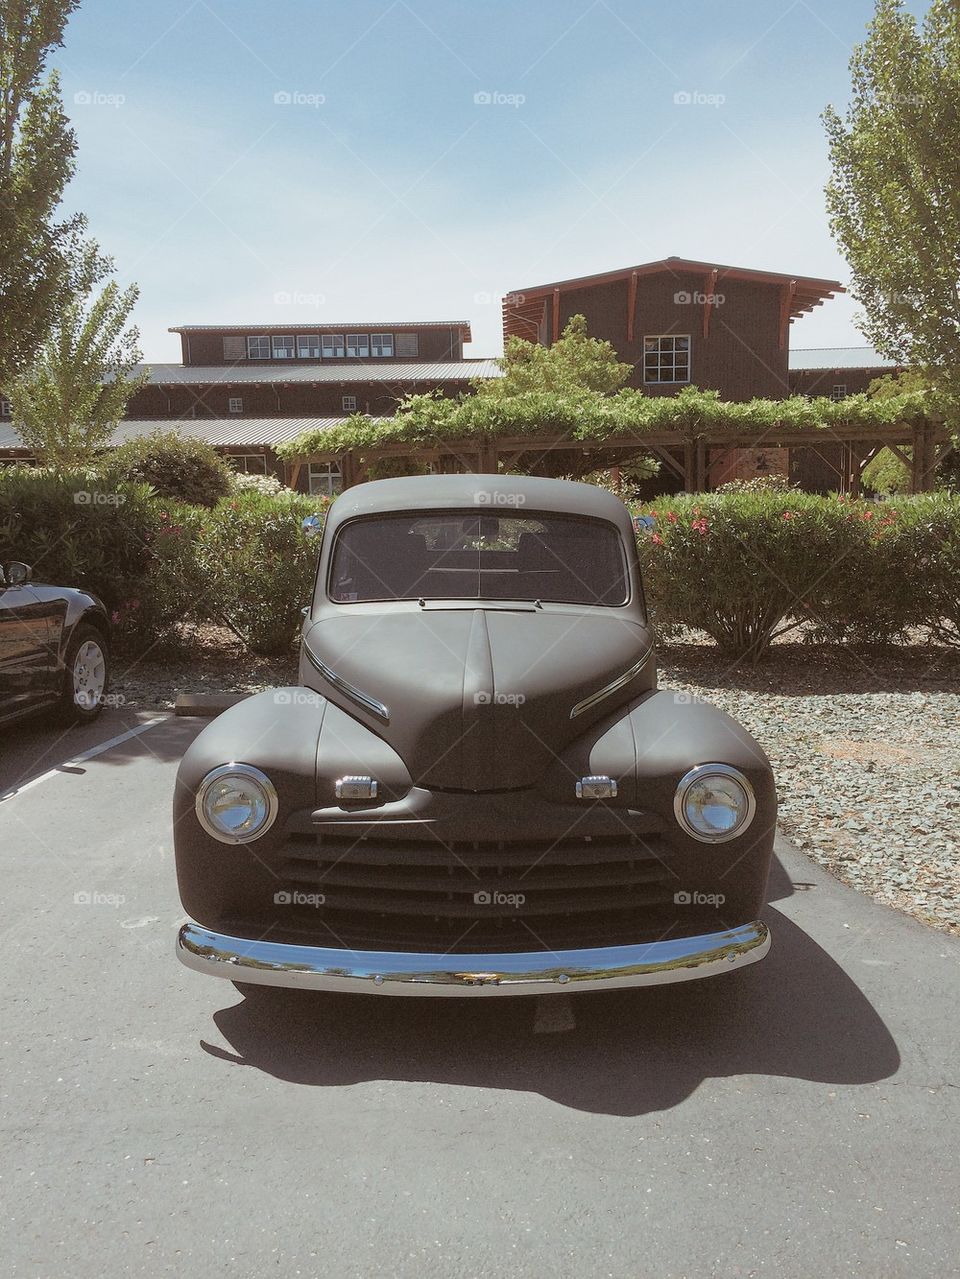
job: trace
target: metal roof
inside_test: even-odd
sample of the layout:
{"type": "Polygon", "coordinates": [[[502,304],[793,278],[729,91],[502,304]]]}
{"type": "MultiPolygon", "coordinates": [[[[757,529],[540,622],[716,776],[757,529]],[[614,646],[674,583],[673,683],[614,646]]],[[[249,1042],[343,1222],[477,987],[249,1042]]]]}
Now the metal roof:
{"type": "Polygon", "coordinates": [[[208,366],[194,366],[179,364],[153,364],[139,366],[138,371],[147,371],[150,385],[239,385],[243,383],[435,383],[447,381],[467,381],[475,377],[490,378],[502,375],[498,363],[492,359],[428,363],[331,360],[309,363],[279,361],[208,366]]]}
{"type": "MultiPolygon", "coordinates": [[[[140,438],[156,431],[175,431],[186,437],[199,438],[216,447],[251,447],[270,446],[294,438],[305,430],[322,430],[344,422],[346,417],[307,417],[245,418],[239,417],[226,419],[133,419],[121,421],[110,440],[111,446],[117,446],[131,439],[140,438]]],[[[9,421],[0,422],[0,450],[26,450],[23,441],[9,421]]]]}
{"type": "Polygon", "coordinates": [[[793,349],[789,354],[789,367],[791,371],[837,369],[894,368],[901,367],[897,363],[882,356],[871,346],[864,345],[853,347],[793,349]]]}

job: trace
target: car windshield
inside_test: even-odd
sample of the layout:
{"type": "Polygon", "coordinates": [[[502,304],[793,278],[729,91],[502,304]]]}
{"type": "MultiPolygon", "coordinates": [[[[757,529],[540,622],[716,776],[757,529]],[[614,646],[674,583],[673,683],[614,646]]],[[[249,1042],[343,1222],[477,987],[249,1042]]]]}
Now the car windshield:
{"type": "Polygon", "coordinates": [[[575,604],[615,606],[625,604],[628,594],[625,558],[618,529],[607,522],[558,514],[514,515],[455,512],[419,513],[360,518],[343,526],[333,549],[329,598],[340,603],[418,598],[450,599],[535,600],[575,604]]]}

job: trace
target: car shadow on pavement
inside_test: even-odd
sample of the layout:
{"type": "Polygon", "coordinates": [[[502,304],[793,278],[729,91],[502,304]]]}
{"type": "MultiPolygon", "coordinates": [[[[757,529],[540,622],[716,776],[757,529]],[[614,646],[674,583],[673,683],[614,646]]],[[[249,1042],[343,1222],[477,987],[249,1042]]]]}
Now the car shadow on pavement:
{"type": "Polygon", "coordinates": [[[535,1033],[535,1000],[528,998],[403,998],[312,993],[261,987],[214,1014],[216,1025],[233,1052],[202,1042],[203,1050],[226,1062],[252,1067],[286,1081],[307,1086],[338,1087],[373,1080],[403,1080],[535,1093],[584,1112],[631,1116],[663,1110],[680,1103],[709,1078],[747,1074],[791,1077],[840,1086],[878,1081],[896,1072],[900,1060],[895,1041],[870,1003],[841,967],[802,930],[771,907],[766,915],[774,938],[770,953],[761,963],[736,973],[689,983],[569,997],[577,1025],[563,1033],[535,1033]]]}

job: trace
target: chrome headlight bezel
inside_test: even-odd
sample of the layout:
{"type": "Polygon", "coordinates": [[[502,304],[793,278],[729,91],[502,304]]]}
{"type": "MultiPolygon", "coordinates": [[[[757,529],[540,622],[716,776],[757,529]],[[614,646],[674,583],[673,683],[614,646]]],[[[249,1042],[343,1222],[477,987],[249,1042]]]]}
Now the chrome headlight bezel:
{"type": "Polygon", "coordinates": [[[739,837],[750,827],[756,812],[756,797],[752,785],[744,774],[732,766],[718,763],[709,763],[695,766],[682,777],[675,792],[674,809],[676,820],[685,833],[700,842],[712,844],[724,843],[739,837]],[[708,833],[697,829],[689,822],[686,811],[687,794],[692,786],[707,777],[719,775],[733,780],[744,794],[744,807],[740,820],[731,830],[724,832],[708,833]]]}
{"type": "Polygon", "coordinates": [[[279,812],[279,799],[275,788],[269,778],[260,769],[248,764],[232,762],[217,767],[206,774],[197,789],[195,808],[197,819],[206,833],[220,842],[235,845],[249,843],[262,837],[271,828],[279,812]],[[206,801],[214,784],[224,778],[230,776],[245,779],[261,792],[266,808],[264,820],[253,830],[240,834],[231,833],[223,830],[215,824],[206,811],[206,801]]]}

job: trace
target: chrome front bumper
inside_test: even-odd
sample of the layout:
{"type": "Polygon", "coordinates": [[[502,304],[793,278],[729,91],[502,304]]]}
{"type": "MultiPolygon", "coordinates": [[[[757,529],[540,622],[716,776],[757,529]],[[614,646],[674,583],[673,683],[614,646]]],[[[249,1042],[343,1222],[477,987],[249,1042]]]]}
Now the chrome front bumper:
{"type": "Polygon", "coordinates": [[[527,995],[622,988],[684,981],[728,972],[762,959],[770,947],[768,927],[758,920],[729,931],[635,945],[552,952],[446,954],[358,951],[256,941],[212,932],[191,922],[181,927],[176,950],[182,962],[197,971],[243,983],[328,991],[408,996],[466,996],[527,995]]]}

